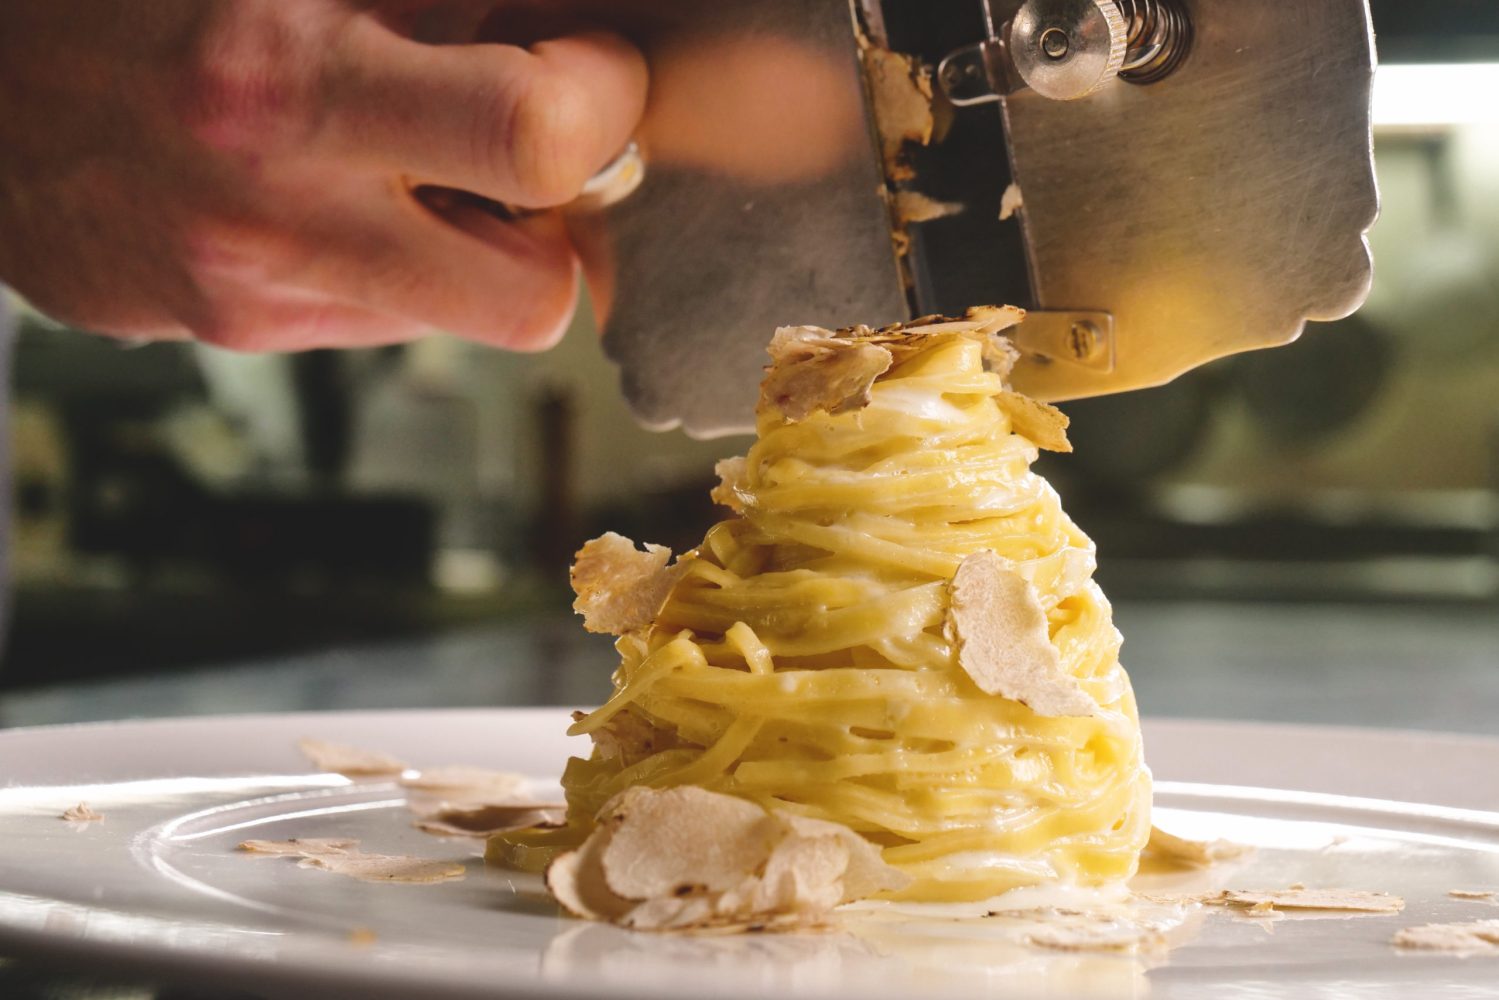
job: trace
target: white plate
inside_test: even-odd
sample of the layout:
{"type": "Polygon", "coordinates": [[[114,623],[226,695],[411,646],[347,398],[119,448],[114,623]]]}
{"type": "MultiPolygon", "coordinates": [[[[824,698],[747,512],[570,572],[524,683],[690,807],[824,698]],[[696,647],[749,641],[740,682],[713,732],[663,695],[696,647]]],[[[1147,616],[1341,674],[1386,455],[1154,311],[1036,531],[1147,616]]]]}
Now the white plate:
{"type": "Polygon", "coordinates": [[[552,787],[565,757],[583,748],[562,734],[568,718],[557,709],[250,716],[56,727],[0,733],[0,939],[0,953],[120,965],[159,978],[205,982],[281,995],[468,997],[869,997],[1058,996],[1247,997],[1252,996],[1467,997],[1499,995],[1499,960],[1396,952],[1387,942],[1396,928],[1422,923],[1499,917],[1499,905],[1451,898],[1448,889],[1499,887],[1499,740],[1388,732],[1163,721],[1147,723],[1148,754],[1158,778],[1157,815],[1162,825],[1188,836],[1221,836],[1258,847],[1249,860],[1198,876],[1152,876],[1155,889],[1186,880],[1247,889],[1307,885],[1386,890],[1408,900],[1400,916],[1286,918],[1271,924],[1221,913],[1192,920],[1180,946],[1161,957],[1053,953],[1012,944],[984,921],[856,914],[841,933],[702,938],[635,934],[560,917],[534,878],[484,869],[477,843],[432,838],[413,829],[397,787],[309,773],[293,742],[306,735],[387,751],[419,766],[461,763],[524,771],[552,787]],[[471,860],[463,881],[421,886],[369,884],[233,851],[244,838],[356,836],[367,850],[471,860]],[[106,816],[78,829],[57,817],[80,800],[106,816]]]}

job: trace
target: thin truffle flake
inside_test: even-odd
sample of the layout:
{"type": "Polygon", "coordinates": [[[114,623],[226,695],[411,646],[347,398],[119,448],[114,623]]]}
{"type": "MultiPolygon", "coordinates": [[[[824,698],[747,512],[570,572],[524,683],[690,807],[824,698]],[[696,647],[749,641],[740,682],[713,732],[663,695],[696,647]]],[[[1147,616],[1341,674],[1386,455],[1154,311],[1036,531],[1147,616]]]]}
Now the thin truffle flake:
{"type": "Polygon", "coordinates": [[[893,197],[893,204],[897,221],[900,225],[927,222],[963,212],[963,204],[940,201],[920,192],[911,190],[896,191],[893,197]]]}
{"type": "Polygon", "coordinates": [[[715,464],[714,471],[720,482],[710,491],[710,497],[714,502],[726,507],[736,514],[743,514],[745,510],[744,496],[746,492],[744,488],[747,469],[747,462],[745,456],[734,456],[720,460],[715,464]]]}
{"type": "Polygon", "coordinates": [[[1430,924],[1400,929],[1392,936],[1391,943],[1397,947],[1408,949],[1447,952],[1463,955],[1499,955],[1499,918],[1467,922],[1430,924]]]}
{"type": "MultiPolygon", "coordinates": [[[[859,410],[871,402],[873,385],[895,365],[931,346],[938,335],[960,334],[981,344],[986,369],[1006,379],[1019,354],[1002,332],[1022,321],[1026,313],[1017,307],[978,306],[969,309],[963,317],[927,316],[877,329],[861,325],[832,331],[812,326],[779,327],[768,349],[772,361],[762,382],[757,412],[776,412],[789,422],[798,422],[820,411],[836,414],[859,410]]],[[[1005,409],[1018,432],[1022,427],[1038,445],[1054,450],[1071,450],[1065,439],[1066,418],[1058,410],[1006,390],[995,399],[1005,409]]],[[[733,487],[743,477],[743,462],[730,459],[715,467],[722,481],[712,498],[741,513],[740,499],[733,487]]]]}
{"type": "Polygon", "coordinates": [[[877,131],[880,137],[887,181],[909,180],[916,175],[905,156],[907,142],[924,145],[931,141],[935,123],[932,107],[933,91],[929,72],[915,59],[874,44],[861,36],[861,57],[864,62],[877,131]]]}
{"type": "Polygon", "coordinates": [[[104,816],[94,810],[85,802],[81,802],[76,805],[67,809],[61,814],[60,818],[71,823],[86,824],[103,821],[104,816]]]}
{"type": "MultiPolygon", "coordinates": [[[[608,719],[606,723],[589,733],[600,759],[614,759],[620,761],[621,766],[630,766],[662,748],[667,737],[627,706],[608,719]]],[[[573,715],[575,723],[585,717],[586,713],[578,712],[573,715]]]]}
{"type": "Polygon", "coordinates": [[[248,840],[239,844],[237,850],[255,855],[297,858],[299,867],[320,869],[366,881],[393,883],[424,884],[462,879],[466,873],[466,867],[460,863],[406,856],[370,854],[358,850],[359,840],[328,838],[296,838],[282,841],[248,840]]]}
{"type": "Polygon", "coordinates": [[[588,631],[618,635],[648,627],[664,605],[672,588],[685,572],[691,557],[685,557],[668,566],[672,552],[663,546],[647,544],[642,553],[632,541],[614,532],[609,532],[586,543],[577,554],[570,574],[572,586],[577,596],[573,608],[584,617],[584,626],[588,631]]]}
{"type": "Polygon", "coordinates": [[[961,318],[936,315],[920,317],[903,324],[895,324],[876,330],[858,327],[838,331],[838,337],[861,338],[883,344],[892,350],[898,364],[909,354],[925,349],[931,336],[941,334],[960,334],[980,344],[986,370],[1007,379],[1020,355],[1012,342],[1001,334],[1023,321],[1026,311],[1018,307],[985,305],[969,308],[961,318]]]}
{"type": "Polygon", "coordinates": [[[779,327],[769,347],[772,364],[761,386],[759,410],[778,410],[787,421],[800,421],[819,411],[835,414],[861,408],[869,403],[873,384],[894,363],[891,351],[883,345],[862,340],[840,338],[819,327],[779,327]]]}
{"type": "Polygon", "coordinates": [[[1342,911],[1377,914],[1400,912],[1404,907],[1404,899],[1383,892],[1367,890],[1290,888],[1281,890],[1224,890],[1219,895],[1204,897],[1204,903],[1260,912],[1289,909],[1342,911]]]}
{"type": "Polygon", "coordinates": [[[416,827],[426,833],[448,837],[485,837],[495,833],[522,828],[544,828],[560,826],[565,818],[565,804],[517,801],[512,803],[456,804],[445,801],[427,809],[408,803],[417,814],[416,827]]]}
{"type": "Polygon", "coordinates": [[[463,879],[466,874],[466,867],[460,863],[414,857],[356,853],[341,854],[318,854],[304,856],[299,862],[299,867],[316,868],[364,881],[399,884],[430,884],[463,879]]]}
{"type": "Polygon", "coordinates": [[[1033,945],[1054,950],[1075,952],[1088,951],[1122,952],[1129,953],[1160,948],[1166,944],[1166,936],[1157,929],[1125,921],[1092,922],[1078,921],[1041,923],[1025,933],[1025,940],[1033,945]]]}
{"type": "Polygon", "coordinates": [[[619,920],[635,908],[635,903],[617,895],[608,887],[602,863],[602,857],[612,835],[612,829],[600,826],[578,849],[559,855],[549,864],[544,875],[545,884],[556,900],[571,914],[587,919],[605,921],[619,920]]]}
{"type": "Polygon", "coordinates": [[[789,834],[799,838],[833,838],[843,845],[848,855],[848,862],[843,874],[844,892],[849,899],[864,898],[883,891],[894,891],[905,887],[910,881],[909,877],[884,862],[877,846],[845,825],[824,820],[779,811],[774,814],[789,834]]]}
{"type": "Polygon", "coordinates": [[[246,840],[237,845],[237,850],[248,853],[270,856],[281,856],[302,857],[329,854],[346,854],[352,851],[357,851],[359,841],[355,839],[323,838],[296,838],[282,841],[260,840],[246,840]]]}
{"type": "Polygon", "coordinates": [[[995,552],[987,550],[965,557],[951,583],[947,631],[957,650],[958,663],[982,691],[1022,703],[1041,716],[1094,716],[1098,705],[1062,667],[1057,647],[1050,640],[1047,617],[1033,586],[1010,568],[995,552]]]}
{"type": "Polygon", "coordinates": [[[405,763],[391,755],[343,744],[308,738],[298,740],[297,747],[311,762],[320,771],[342,774],[348,777],[367,777],[393,775],[403,772],[407,767],[405,763]]]}
{"type": "Polygon", "coordinates": [[[546,871],[546,885],[568,911],[585,918],[611,921],[638,930],[719,932],[790,929],[820,924],[836,905],[885,889],[900,889],[909,883],[908,877],[880,861],[877,848],[844,826],[763,809],[753,802],[689,786],[661,790],[637,786],[618,795],[600,811],[598,826],[580,848],[557,857],[546,871]]]}
{"type": "Polygon", "coordinates": [[[723,891],[741,882],[746,874],[760,868],[769,856],[778,830],[766,811],[750,801],[686,786],[657,791],[638,785],[623,792],[608,811],[616,830],[602,859],[609,887],[620,896],[637,899],[680,894],[686,890],[723,891]]]}
{"type": "Polygon", "coordinates": [[[439,795],[450,801],[471,803],[508,802],[514,800],[527,787],[527,779],[521,774],[463,765],[452,765],[423,769],[414,776],[401,779],[400,784],[409,791],[439,795]]]}
{"type": "Polygon", "coordinates": [[[1069,418],[1054,406],[1031,398],[1015,391],[1006,389],[996,397],[996,401],[1010,418],[1012,430],[1028,439],[1042,449],[1062,453],[1071,453],[1072,447],[1065,432],[1070,423],[1069,418]]]}
{"type": "Polygon", "coordinates": [[[1236,859],[1252,852],[1253,848],[1220,839],[1211,841],[1196,841],[1174,835],[1156,827],[1152,827],[1146,850],[1159,859],[1186,865],[1202,867],[1221,861],[1236,859]]]}
{"type": "Polygon", "coordinates": [[[1451,897],[1459,899],[1480,901],[1487,900],[1495,900],[1499,895],[1499,890],[1452,889],[1447,893],[1451,897]]]}
{"type": "Polygon", "coordinates": [[[1006,188],[1002,194],[999,213],[998,217],[1000,221],[1005,221],[1012,217],[1023,208],[1023,198],[1021,190],[1018,185],[1012,182],[1006,188]]]}

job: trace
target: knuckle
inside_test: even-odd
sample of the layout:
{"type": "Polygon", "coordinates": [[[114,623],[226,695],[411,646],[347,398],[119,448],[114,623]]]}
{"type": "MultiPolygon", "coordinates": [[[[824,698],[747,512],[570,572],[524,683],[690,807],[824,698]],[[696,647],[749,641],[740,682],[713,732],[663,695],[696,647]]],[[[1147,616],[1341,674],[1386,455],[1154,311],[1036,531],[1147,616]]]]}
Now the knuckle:
{"type": "Polygon", "coordinates": [[[198,220],[182,234],[181,254],[188,270],[201,280],[227,279],[246,286],[267,285],[287,280],[298,268],[294,246],[277,230],[256,222],[218,218],[198,220]]]}
{"type": "Polygon", "coordinates": [[[508,137],[509,162],[515,181],[525,196],[540,203],[561,204],[576,196],[596,166],[590,161],[596,124],[592,104],[583,85],[568,77],[554,73],[540,73],[528,80],[513,108],[508,137]]]}
{"type": "Polygon", "coordinates": [[[260,151],[301,142],[315,123],[314,88],[319,49],[317,25],[292,17],[284,6],[272,3],[221,4],[221,13],[189,44],[175,83],[177,115],[190,134],[206,145],[219,149],[260,151]]]}

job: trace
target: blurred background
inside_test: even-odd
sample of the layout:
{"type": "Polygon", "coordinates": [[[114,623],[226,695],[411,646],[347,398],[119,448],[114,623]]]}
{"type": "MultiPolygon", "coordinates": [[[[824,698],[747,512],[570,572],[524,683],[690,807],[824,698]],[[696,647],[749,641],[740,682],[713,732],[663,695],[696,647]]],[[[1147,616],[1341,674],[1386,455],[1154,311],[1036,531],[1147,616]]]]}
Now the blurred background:
{"type": "MultiPolygon", "coordinates": [[[[512,356],[445,338],[374,351],[250,357],[182,343],[128,349],[23,312],[13,380],[13,612],[0,672],[0,725],[88,717],[74,695],[134,680],[128,700],[101,698],[96,716],[293,707],[598,700],[606,692],[612,654],[571,618],[565,567],[581,541],[607,529],[685,549],[719,516],[707,498],[715,459],[744,451],[744,438],[701,442],[642,430],[630,419],[585,308],[561,347],[543,356],[512,356]]],[[[1129,664],[1148,711],[1405,724],[1439,728],[1476,678],[1499,684],[1499,105],[1499,7],[1482,2],[1418,5],[1389,0],[1373,4],[1382,65],[1376,98],[1376,158],[1384,211],[1372,235],[1376,280],[1367,306],[1350,320],[1312,326],[1295,345],[1217,362],[1161,389],[1069,404],[1075,453],[1042,461],[1072,514],[1100,545],[1100,580],[1116,604],[1129,664]],[[1211,674],[1231,669],[1265,670],[1263,700],[1212,709],[1211,674]],[[1325,704],[1276,694],[1274,670],[1318,670],[1335,661],[1346,669],[1320,688],[1325,704]],[[1367,685],[1410,684],[1410,706],[1361,710],[1367,685]],[[1424,669],[1439,661],[1457,677],[1446,696],[1425,691],[1424,669]],[[1376,680],[1375,661],[1395,664],[1376,680]]]]}

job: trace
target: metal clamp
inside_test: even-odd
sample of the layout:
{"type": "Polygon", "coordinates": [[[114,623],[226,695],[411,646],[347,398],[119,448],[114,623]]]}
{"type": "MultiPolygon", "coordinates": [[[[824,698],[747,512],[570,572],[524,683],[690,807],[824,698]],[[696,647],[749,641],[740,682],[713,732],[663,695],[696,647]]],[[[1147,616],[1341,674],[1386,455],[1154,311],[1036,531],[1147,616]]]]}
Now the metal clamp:
{"type": "Polygon", "coordinates": [[[1185,58],[1192,39],[1191,24],[1179,0],[1030,0],[1017,6],[1004,0],[984,0],[987,38],[952,52],[939,63],[937,79],[953,105],[964,106],[997,100],[1024,88],[1054,100],[1077,100],[1091,95],[1116,77],[1132,83],[1151,84],[1170,74],[1185,58]]]}

